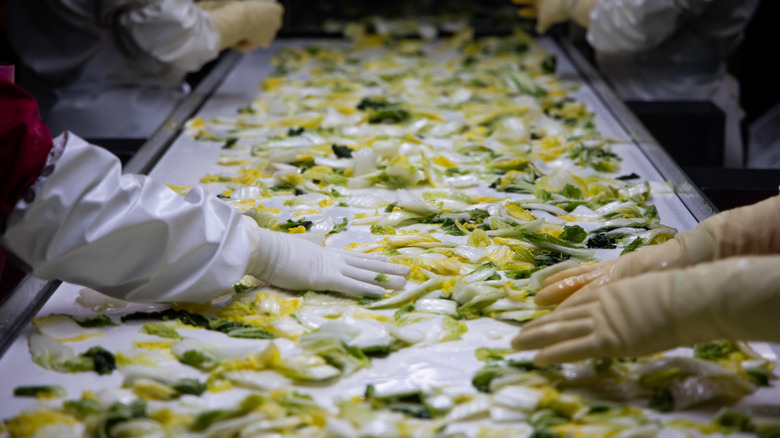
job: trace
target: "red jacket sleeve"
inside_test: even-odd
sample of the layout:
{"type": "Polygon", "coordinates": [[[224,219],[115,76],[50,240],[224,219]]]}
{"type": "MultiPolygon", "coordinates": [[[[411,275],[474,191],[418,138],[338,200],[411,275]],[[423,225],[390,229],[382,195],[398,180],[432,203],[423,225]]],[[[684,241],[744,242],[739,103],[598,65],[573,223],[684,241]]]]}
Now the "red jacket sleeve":
{"type": "Polygon", "coordinates": [[[0,217],[8,216],[28,188],[35,182],[44,166],[52,146],[52,139],[49,129],[41,120],[37,103],[31,95],[18,86],[0,76],[0,217]]]}

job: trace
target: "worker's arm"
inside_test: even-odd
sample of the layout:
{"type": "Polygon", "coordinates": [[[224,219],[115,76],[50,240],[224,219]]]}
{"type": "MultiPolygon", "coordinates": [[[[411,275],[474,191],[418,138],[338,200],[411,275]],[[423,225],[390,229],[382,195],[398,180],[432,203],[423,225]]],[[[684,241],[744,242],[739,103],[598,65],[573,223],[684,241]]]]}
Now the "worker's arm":
{"type": "Polygon", "coordinates": [[[777,219],[780,215],[780,195],[749,206],[742,207],[722,212],[702,222],[693,230],[677,234],[674,239],[660,245],[648,246],[613,260],[563,271],[548,278],[543,284],[543,288],[535,297],[537,304],[543,305],[558,304],[582,287],[595,287],[617,280],[649,272],[684,267],[697,263],[716,260],[735,256],[773,254],[780,254],[780,227],[777,219]]]}
{"type": "MultiPolygon", "coordinates": [[[[37,114],[37,107],[30,96],[21,91],[19,101],[2,100],[0,107],[10,114],[18,114],[27,107],[26,118],[0,119],[0,150],[26,154],[25,148],[37,141],[47,145],[44,161],[38,160],[37,172],[29,173],[35,183],[22,193],[6,197],[6,193],[18,186],[20,179],[6,179],[2,188],[4,205],[13,205],[13,212],[0,215],[7,223],[0,244],[31,267],[33,274],[44,279],[59,279],[90,287],[115,297],[135,301],[161,302],[180,301],[204,302],[223,292],[247,273],[279,287],[301,290],[331,290],[354,295],[382,296],[390,288],[402,288],[409,271],[407,267],[391,263],[385,258],[328,249],[289,235],[259,228],[256,223],[200,187],[195,187],[184,197],[148,177],[140,175],[122,175],[120,162],[114,155],[67,132],[55,140],[55,147],[50,154],[52,140],[37,114]]],[[[3,90],[20,90],[9,82],[0,82],[0,98],[3,90]]]]}
{"type": "Polygon", "coordinates": [[[780,342],[780,268],[780,255],[729,258],[702,264],[693,267],[643,274],[579,292],[567,300],[550,314],[528,323],[513,341],[514,348],[524,350],[541,349],[534,360],[539,366],[594,357],[620,357],[650,354],[675,347],[721,339],[780,342]]]}

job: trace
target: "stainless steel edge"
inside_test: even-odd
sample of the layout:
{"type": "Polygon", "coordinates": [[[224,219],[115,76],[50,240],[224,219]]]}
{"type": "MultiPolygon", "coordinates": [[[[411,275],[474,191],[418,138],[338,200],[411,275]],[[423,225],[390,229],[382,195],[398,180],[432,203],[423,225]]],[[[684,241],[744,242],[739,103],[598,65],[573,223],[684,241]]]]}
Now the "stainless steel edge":
{"type": "MultiPolygon", "coordinates": [[[[124,167],[124,173],[146,174],[150,171],[177,136],[187,121],[220,84],[227,74],[232,70],[242,57],[239,53],[231,51],[223,54],[211,70],[196,87],[174,110],[168,119],[144,144],[124,167]]],[[[5,300],[0,302],[0,358],[16,338],[47,301],[61,283],[59,280],[46,281],[27,275],[9,294],[5,300]]]]}
{"type": "Polygon", "coordinates": [[[629,134],[634,142],[666,181],[670,183],[678,197],[694,217],[699,222],[713,215],[718,211],[699,190],[671,157],[660,145],[609,86],[603,77],[580,52],[571,41],[565,38],[556,38],[556,41],[582,75],[594,89],[598,97],[613,116],[629,134]]]}
{"type": "Polygon", "coordinates": [[[37,313],[61,283],[59,280],[45,281],[28,275],[10,293],[0,307],[0,358],[4,354],[27,324],[37,313]]]}

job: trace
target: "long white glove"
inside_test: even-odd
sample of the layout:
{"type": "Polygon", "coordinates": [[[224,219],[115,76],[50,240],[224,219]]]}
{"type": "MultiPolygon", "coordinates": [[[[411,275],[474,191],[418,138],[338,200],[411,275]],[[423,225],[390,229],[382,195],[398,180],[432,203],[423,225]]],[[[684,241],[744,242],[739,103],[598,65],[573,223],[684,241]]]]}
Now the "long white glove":
{"type": "Polygon", "coordinates": [[[122,175],[119,160],[104,149],[93,146],[71,133],[66,133],[54,140],[56,144],[66,142],[62,155],[56,162],[53,172],[33,186],[35,199],[29,202],[21,201],[8,220],[8,226],[0,241],[4,247],[30,266],[34,275],[44,279],[58,279],[86,286],[115,297],[132,301],[161,302],[181,301],[204,302],[223,292],[248,272],[278,286],[299,289],[330,289],[347,293],[378,295],[385,291],[375,284],[391,287],[402,287],[405,280],[396,274],[407,275],[409,269],[379,260],[363,260],[356,256],[346,256],[341,252],[322,248],[291,236],[259,229],[252,219],[241,214],[200,187],[195,187],[183,198],[167,187],[141,175],[122,175]],[[384,283],[376,279],[379,273],[390,274],[384,283]],[[370,279],[362,269],[375,271],[370,279]]]}
{"type": "Polygon", "coordinates": [[[766,256],[736,257],[698,265],[685,269],[648,273],[579,292],[564,302],[552,313],[526,324],[512,343],[514,348],[522,350],[541,349],[533,362],[541,366],[593,357],[618,357],[644,355],[682,346],[720,339],[780,342],[780,285],[780,255],[766,256]]]}
{"type": "Polygon", "coordinates": [[[592,265],[565,270],[550,277],[543,283],[543,288],[535,297],[536,304],[545,306],[559,303],[581,288],[587,286],[594,287],[642,273],[683,267],[702,262],[743,255],[780,254],[780,226],[776,226],[780,211],[780,195],[752,205],[722,212],[702,222],[693,230],[677,234],[675,238],[661,245],[645,247],[616,259],[592,265]]]}
{"type": "Polygon", "coordinates": [[[229,48],[234,48],[241,51],[248,51],[260,47],[267,48],[273,40],[277,32],[281,27],[284,10],[283,6],[276,2],[259,0],[227,2],[216,7],[207,6],[206,12],[210,15],[212,21],[220,37],[220,49],[229,48]]]}

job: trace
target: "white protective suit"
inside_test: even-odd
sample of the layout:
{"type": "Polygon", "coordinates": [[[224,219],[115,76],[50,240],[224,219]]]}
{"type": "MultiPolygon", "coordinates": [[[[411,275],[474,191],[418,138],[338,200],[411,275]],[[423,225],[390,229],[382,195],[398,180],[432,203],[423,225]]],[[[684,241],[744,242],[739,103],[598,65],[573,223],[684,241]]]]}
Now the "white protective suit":
{"type": "Polygon", "coordinates": [[[598,0],[590,14],[590,23],[586,38],[594,49],[600,69],[610,81],[619,96],[624,100],[709,100],[725,112],[726,120],[724,162],[727,167],[741,167],[743,163],[743,149],[740,126],[743,115],[740,104],[738,83],[726,70],[726,58],[735,50],[741,40],[745,29],[760,0],[598,0]]]}
{"type": "Polygon", "coordinates": [[[220,38],[208,14],[189,0],[14,0],[7,3],[7,24],[10,40],[22,62],[22,70],[19,75],[20,83],[35,96],[40,105],[43,118],[53,132],[72,130],[87,138],[148,138],[167,118],[175,106],[190,90],[184,79],[187,73],[196,71],[219,55],[220,38]]]}
{"type": "Polygon", "coordinates": [[[88,143],[74,134],[67,132],[56,138],[46,166],[28,193],[17,205],[7,220],[7,227],[0,239],[0,245],[30,266],[34,276],[47,280],[56,278],[92,288],[119,299],[143,302],[205,302],[226,291],[247,273],[278,287],[295,290],[329,290],[356,296],[384,296],[386,288],[399,289],[404,286],[409,267],[391,263],[387,257],[325,248],[295,236],[260,228],[256,223],[201,187],[195,187],[183,198],[168,187],[142,175],[122,175],[120,161],[108,151],[88,143]]]}

